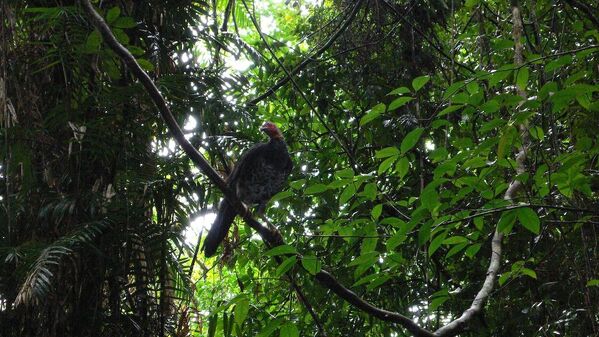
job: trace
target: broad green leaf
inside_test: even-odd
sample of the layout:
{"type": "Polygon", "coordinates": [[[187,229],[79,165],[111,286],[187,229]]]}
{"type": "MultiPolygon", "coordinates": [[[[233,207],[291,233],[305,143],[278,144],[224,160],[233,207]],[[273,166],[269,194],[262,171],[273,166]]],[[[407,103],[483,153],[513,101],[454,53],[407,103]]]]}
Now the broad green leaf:
{"type": "Polygon", "coordinates": [[[376,204],[378,205],[374,206],[371,212],[371,215],[372,219],[376,221],[380,216],[382,212],[383,205],[381,204],[376,204]]]}
{"type": "Polygon", "coordinates": [[[526,90],[527,84],[528,84],[529,74],[529,69],[526,67],[524,67],[519,69],[516,78],[516,85],[522,90],[526,90]]]}
{"type": "Polygon", "coordinates": [[[384,103],[379,103],[369,110],[360,120],[360,126],[363,126],[369,123],[377,118],[386,111],[386,107],[384,103]]]}
{"type": "Polygon", "coordinates": [[[369,222],[364,228],[363,233],[365,237],[362,241],[361,247],[360,251],[361,255],[364,255],[375,250],[378,242],[378,235],[375,222],[369,222]]]}
{"type": "Polygon", "coordinates": [[[140,59],[136,59],[142,69],[146,71],[153,71],[154,69],[154,65],[150,62],[148,60],[139,58],[140,59]]]}
{"type": "Polygon", "coordinates": [[[86,51],[91,52],[97,51],[100,46],[102,42],[102,38],[101,35],[98,30],[94,30],[88,35],[85,46],[86,51]]]}
{"type": "Polygon", "coordinates": [[[273,202],[282,200],[287,198],[293,195],[293,192],[290,190],[284,190],[286,191],[282,191],[273,196],[269,201],[271,203],[273,202]]]}
{"type": "Polygon", "coordinates": [[[381,276],[380,276],[371,282],[366,288],[367,291],[370,291],[379,287],[386,282],[391,279],[391,276],[387,275],[383,275],[381,276]]]}
{"type": "Polygon", "coordinates": [[[406,234],[401,231],[398,231],[390,238],[386,241],[386,247],[388,251],[392,251],[397,247],[403,242],[405,241],[407,237],[406,234]]]}
{"type": "Polygon", "coordinates": [[[119,7],[118,6],[114,6],[116,7],[112,7],[107,13],[106,18],[107,23],[112,24],[120,15],[121,11],[119,7]]]}
{"type": "Polygon", "coordinates": [[[428,257],[432,256],[441,245],[445,239],[447,232],[443,231],[432,240],[428,248],[428,257]]]}
{"type": "Polygon", "coordinates": [[[532,126],[534,127],[530,127],[529,132],[532,138],[538,140],[542,140],[544,137],[544,132],[542,128],[538,126],[532,126]]]}
{"type": "Polygon", "coordinates": [[[480,108],[483,111],[487,113],[493,113],[499,111],[500,107],[500,105],[498,101],[494,99],[492,99],[483,104],[480,108]]]}
{"type": "Polygon", "coordinates": [[[412,82],[412,87],[413,87],[415,91],[419,91],[430,79],[430,76],[424,75],[426,76],[422,76],[415,78],[412,82]]]}
{"type": "Polygon", "coordinates": [[[387,95],[401,95],[406,93],[410,93],[410,89],[406,87],[399,87],[388,93],[387,95]]]}
{"type": "Polygon", "coordinates": [[[448,87],[445,92],[443,96],[444,101],[445,100],[449,99],[453,96],[460,90],[461,90],[464,85],[464,82],[462,81],[458,81],[460,82],[456,82],[448,87]]]}
{"type": "Polygon", "coordinates": [[[497,230],[505,234],[507,234],[512,231],[511,230],[515,222],[516,218],[516,211],[514,210],[509,210],[503,212],[497,226],[497,230]]]}
{"type": "Polygon", "coordinates": [[[508,77],[513,71],[513,65],[509,64],[510,65],[505,65],[501,67],[491,74],[489,80],[489,86],[492,87],[496,86],[500,82],[508,77]]]}
{"type": "Polygon", "coordinates": [[[592,279],[588,281],[586,285],[588,286],[586,287],[595,286],[599,286],[599,279],[592,279]]]}
{"type": "Polygon", "coordinates": [[[404,105],[414,99],[412,98],[414,97],[401,97],[397,98],[390,103],[388,109],[390,111],[394,110],[404,105]]]}
{"type": "Polygon", "coordinates": [[[234,318],[236,323],[240,326],[242,325],[246,318],[249,311],[249,301],[247,298],[243,298],[235,305],[234,312],[234,318]]]}
{"type": "Polygon", "coordinates": [[[376,183],[368,183],[364,188],[362,194],[367,198],[370,200],[372,200],[376,199],[377,193],[377,187],[376,183]]]}
{"type": "Polygon", "coordinates": [[[423,128],[416,128],[407,134],[402,141],[400,147],[401,153],[403,154],[412,149],[418,142],[424,130],[423,128]]]}
{"type": "Polygon", "coordinates": [[[429,312],[433,312],[445,302],[450,298],[447,296],[443,296],[445,297],[439,297],[432,299],[428,308],[429,312]]]}
{"type": "Polygon", "coordinates": [[[287,323],[280,328],[280,332],[279,336],[282,337],[299,337],[299,331],[294,323],[287,323]]]}
{"type": "Polygon", "coordinates": [[[377,261],[379,257],[379,253],[376,251],[371,251],[358,257],[349,263],[348,266],[368,265],[369,266],[373,264],[377,261]]]}
{"type": "Polygon", "coordinates": [[[292,254],[297,254],[295,247],[287,245],[280,245],[269,250],[264,254],[267,256],[274,256],[292,254]]]}
{"type": "Polygon", "coordinates": [[[440,111],[438,114],[439,117],[442,116],[446,115],[450,113],[458,110],[463,108],[465,106],[463,105],[449,105],[449,106],[440,111]]]}
{"type": "Polygon", "coordinates": [[[537,279],[537,275],[535,271],[531,269],[523,267],[520,271],[521,274],[526,275],[534,279],[537,279]]]}
{"type": "Polygon", "coordinates": [[[318,184],[311,185],[307,188],[305,189],[304,193],[305,195],[309,195],[318,194],[324,192],[328,190],[328,186],[320,183],[316,183],[318,184]]]}
{"type": "Polygon", "coordinates": [[[315,275],[321,270],[321,263],[316,256],[311,255],[307,255],[303,257],[301,261],[302,265],[310,274],[315,275]]]}
{"type": "Polygon", "coordinates": [[[401,154],[400,153],[396,146],[395,148],[394,146],[392,147],[387,147],[378,151],[376,151],[375,157],[378,158],[386,158],[392,156],[401,154]]]}
{"type": "Polygon", "coordinates": [[[388,170],[395,162],[398,158],[398,156],[392,156],[383,161],[379,166],[377,173],[380,175],[388,170]]]}
{"type": "Polygon", "coordinates": [[[461,244],[456,244],[452,246],[452,247],[447,253],[445,257],[448,258],[453,257],[451,256],[455,255],[463,250],[468,244],[466,243],[459,243],[461,244]]]}
{"type": "Polygon", "coordinates": [[[133,28],[137,26],[137,24],[133,18],[129,17],[120,17],[111,25],[114,27],[125,29],[133,28]]]}
{"type": "Polygon", "coordinates": [[[467,257],[472,258],[477,254],[481,247],[481,244],[477,243],[470,246],[466,249],[465,254],[467,257]]]}
{"type": "Polygon", "coordinates": [[[468,242],[468,240],[466,237],[460,236],[452,236],[443,240],[443,244],[446,244],[453,245],[468,242]]]}
{"type": "Polygon", "coordinates": [[[516,210],[518,219],[521,224],[527,229],[535,234],[539,235],[540,229],[540,221],[538,216],[531,208],[525,207],[527,208],[520,208],[516,210]]]}
{"type": "Polygon", "coordinates": [[[282,262],[277,268],[274,274],[278,277],[282,276],[284,274],[292,268],[295,264],[297,260],[297,258],[294,254],[294,256],[289,257],[282,262]]]}
{"type": "Polygon", "coordinates": [[[306,181],[306,179],[301,179],[289,183],[289,186],[293,189],[297,190],[302,188],[304,185],[306,181]]]}
{"type": "Polygon", "coordinates": [[[345,204],[354,196],[356,192],[356,188],[354,183],[350,183],[344,190],[341,194],[339,198],[339,205],[341,205],[345,204]]]}
{"type": "Polygon", "coordinates": [[[403,177],[405,177],[409,170],[410,163],[408,159],[406,157],[402,157],[397,163],[396,168],[396,170],[400,178],[403,179],[403,177]]]}

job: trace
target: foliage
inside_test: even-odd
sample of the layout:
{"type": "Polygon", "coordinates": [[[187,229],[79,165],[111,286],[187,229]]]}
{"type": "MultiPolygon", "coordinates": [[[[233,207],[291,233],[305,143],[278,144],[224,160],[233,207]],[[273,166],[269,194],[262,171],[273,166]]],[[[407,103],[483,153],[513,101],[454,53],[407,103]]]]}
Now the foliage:
{"type": "Polygon", "coordinates": [[[315,336],[320,324],[329,336],[408,336],[400,327],[376,319],[339,298],[315,282],[313,275],[326,268],[343,284],[378,307],[404,314],[431,331],[463,313],[480,290],[491,256],[490,241],[495,229],[505,234],[500,273],[483,313],[472,320],[461,336],[555,335],[580,336],[599,334],[599,304],[597,242],[599,171],[599,89],[597,5],[578,1],[533,1],[519,3],[524,24],[522,63],[515,61],[511,1],[372,1],[102,1],[95,4],[115,34],[154,79],[192,142],[225,176],[243,150],[261,139],[258,128],[265,119],[281,125],[296,164],[287,190],[274,197],[265,215],[282,233],[287,244],[268,250],[241,221],[236,223],[216,260],[198,255],[199,242],[184,239],[191,220],[211,212],[222,195],[193,166],[169,136],[147,94],[116,55],[105,44],[75,1],[27,0],[0,3],[2,26],[0,45],[1,176],[0,247],[0,331],[7,336],[275,336],[315,336]],[[263,99],[253,100],[285,76],[292,70],[294,79],[263,99]],[[503,198],[512,182],[523,184],[515,199],[503,198]],[[526,147],[525,171],[517,173],[519,149],[526,147]],[[293,69],[329,42],[330,46],[299,69],[293,69]],[[272,54],[251,22],[255,14],[272,54]]]}

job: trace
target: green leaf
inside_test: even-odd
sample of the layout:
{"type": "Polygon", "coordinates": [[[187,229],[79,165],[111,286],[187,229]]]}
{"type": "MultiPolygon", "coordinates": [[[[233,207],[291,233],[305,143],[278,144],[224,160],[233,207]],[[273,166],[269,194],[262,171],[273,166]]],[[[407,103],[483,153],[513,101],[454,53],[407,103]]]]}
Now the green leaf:
{"type": "Polygon", "coordinates": [[[477,243],[470,246],[466,249],[465,254],[467,257],[472,258],[477,254],[481,247],[481,244],[477,243]]]}
{"type": "Polygon", "coordinates": [[[152,71],[154,70],[154,66],[152,63],[145,59],[143,59],[139,58],[141,59],[136,59],[142,69],[146,71],[152,71]]]}
{"type": "Polygon", "coordinates": [[[274,256],[292,254],[297,254],[295,247],[287,245],[281,245],[271,249],[264,254],[267,256],[274,256]]]}
{"type": "Polygon", "coordinates": [[[94,30],[88,35],[85,46],[85,50],[89,52],[93,52],[98,50],[102,42],[102,37],[99,31],[98,30],[94,30]]]}
{"type": "Polygon", "coordinates": [[[405,157],[402,157],[398,162],[396,168],[398,174],[401,179],[408,173],[410,164],[409,160],[405,157]]]}
{"type": "Polygon", "coordinates": [[[282,262],[277,268],[274,274],[278,277],[282,276],[284,274],[292,268],[295,264],[297,260],[297,258],[294,254],[294,256],[289,257],[282,262]]]}
{"type": "Polygon", "coordinates": [[[424,130],[423,128],[416,128],[407,134],[402,141],[400,147],[401,153],[403,154],[412,149],[418,142],[424,130]]]}
{"type": "Polygon", "coordinates": [[[281,319],[276,319],[271,321],[267,323],[269,324],[255,337],[267,337],[271,335],[274,331],[278,329],[281,324],[281,319]]]}
{"type": "Polygon", "coordinates": [[[305,195],[309,195],[318,194],[324,192],[328,190],[328,186],[320,183],[316,183],[318,184],[311,185],[307,188],[305,189],[304,193],[305,195]]]}
{"type": "Polygon", "coordinates": [[[595,286],[599,286],[599,279],[592,279],[588,281],[586,285],[588,286],[586,287],[595,286]]]}
{"type": "Polygon", "coordinates": [[[292,323],[287,323],[280,328],[280,337],[299,337],[299,332],[296,326],[292,323]]]}
{"type": "Polygon", "coordinates": [[[450,113],[458,110],[463,108],[465,106],[463,105],[449,105],[449,106],[439,112],[438,115],[439,117],[442,116],[446,115],[450,113]]]}
{"type": "Polygon", "coordinates": [[[354,183],[350,183],[344,190],[341,194],[339,198],[339,205],[341,205],[345,204],[354,196],[356,192],[356,188],[354,183]]]}
{"type": "Polygon", "coordinates": [[[537,275],[535,271],[528,268],[523,267],[520,271],[521,274],[526,275],[534,279],[537,279],[537,275]]]}
{"type": "Polygon", "coordinates": [[[425,76],[421,76],[416,78],[412,81],[412,87],[413,87],[415,91],[417,91],[423,87],[430,79],[430,76],[426,75],[425,76]]]}
{"type": "Polygon", "coordinates": [[[376,152],[375,157],[378,158],[385,158],[396,155],[399,155],[400,153],[397,147],[388,147],[377,151],[376,152]]]}
{"type": "Polygon", "coordinates": [[[428,308],[429,312],[433,312],[434,311],[445,302],[450,298],[447,296],[443,296],[445,297],[439,297],[432,299],[428,308]]]}
{"type": "Polygon", "coordinates": [[[364,188],[362,193],[366,198],[370,200],[374,200],[376,198],[377,194],[377,187],[376,183],[368,183],[364,188]]]}
{"type": "Polygon", "coordinates": [[[529,69],[526,67],[522,67],[524,68],[519,69],[516,78],[516,85],[522,90],[526,90],[527,84],[528,84],[529,74],[529,69]]]}
{"type": "Polygon", "coordinates": [[[467,245],[467,243],[462,243],[454,245],[452,247],[447,253],[445,257],[448,258],[458,253],[464,249],[467,245]]]}
{"type": "Polygon", "coordinates": [[[363,126],[369,123],[377,118],[383,113],[385,112],[386,108],[385,104],[381,103],[379,103],[372,108],[361,118],[360,122],[360,126],[363,126]]]}
{"type": "Polygon", "coordinates": [[[446,100],[453,96],[454,95],[464,86],[464,82],[462,81],[458,81],[460,82],[456,82],[448,87],[445,92],[443,96],[443,99],[446,100]]]}
{"type": "Polygon", "coordinates": [[[377,261],[379,257],[379,253],[376,251],[371,251],[361,255],[349,263],[348,266],[352,266],[365,265],[369,266],[373,264],[377,261]]]}
{"type": "Polygon", "coordinates": [[[448,238],[444,240],[443,239],[443,244],[446,244],[453,245],[468,242],[468,240],[466,237],[460,236],[452,236],[448,238]]]}
{"type": "Polygon", "coordinates": [[[114,6],[116,7],[112,7],[107,13],[106,18],[107,23],[111,24],[112,23],[120,16],[121,11],[119,7],[118,6],[114,6]]]}
{"type": "Polygon", "coordinates": [[[387,275],[383,275],[381,276],[380,276],[374,280],[366,287],[367,291],[370,291],[376,288],[377,288],[391,279],[391,276],[387,275]]]}
{"type": "Polygon", "coordinates": [[[500,107],[500,105],[498,101],[494,99],[492,99],[483,104],[480,108],[483,111],[487,113],[493,113],[499,111],[500,107]]]}
{"type": "Polygon", "coordinates": [[[234,312],[234,318],[236,323],[240,326],[242,325],[246,318],[249,311],[249,301],[247,298],[243,298],[235,305],[234,312]]]}
{"type": "Polygon", "coordinates": [[[391,102],[389,105],[388,110],[391,111],[396,109],[404,105],[414,99],[413,97],[399,97],[391,102]]]}
{"type": "Polygon", "coordinates": [[[321,263],[316,256],[310,255],[308,255],[303,257],[301,261],[302,265],[310,274],[315,275],[321,270],[321,263]]]}
{"type": "Polygon", "coordinates": [[[501,67],[490,75],[489,82],[489,87],[493,87],[506,78],[513,72],[513,65],[509,64],[501,67]]]}
{"type": "Polygon", "coordinates": [[[273,196],[269,201],[271,203],[273,202],[282,200],[287,198],[293,195],[294,193],[290,190],[284,190],[286,191],[282,191],[273,196]]]}
{"type": "Polygon", "coordinates": [[[378,205],[374,206],[371,212],[371,216],[374,221],[378,220],[378,219],[382,213],[383,204],[376,204],[378,205]]]}
{"type": "Polygon", "coordinates": [[[444,240],[446,236],[447,232],[443,231],[437,236],[432,240],[428,248],[428,257],[432,256],[435,252],[440,247],[444,240]]]}
{"type": "Polygon", "coordinates": [[[301,179],[289,183],[289,186],[293,189],[297,190],[302,188],[304,185],[306,181],[306,179],[301,179]]]}
{"type": "Polygon", "coordinates": [[[379,166],[377,173],[380,175],[388,170],[395,162],[398,158],[398,156],[392,156],[383,161],[379,166]]]}
{"type": "Polygon", "coordinates": [[[521,208],[517,209],[517,216],[520,223],[527,229],[535,234],[539,235],[540,229],[540,221],[538,216],[531,208],[525,207],[527,208],[521,208]]]}
{"type": "Polygon", "coordinates": [[[505,234],[507,234],[512,231],[511,230],[516,219],[516,214],[515,210],[509,210],[503,212],[497,226],[497,230],[505,234]]]}
{"type": "Polygon", "coordinates": [[[392,251],[397,247],[403,242],[405,241],[407,237],[405,233],[401,231],[397,231],[392,237],[387,240],[385,244],[388,251],[392,251]]]}
{"type": "Polygon", "coordinates": [[[400,95],[411,92],[410,91],[410,89],[406,87],[399,87],[388,93],[387,95],[400,95]]]}
{"type": "Polygon", "coordinates": [[[542,128],[538,126],[534,126],[529,129],[529,132],[531,136],[531,137],[537,140],[542,140],[544,137],[544,132],[542,128]]]}
{"type": "Polygon", "coordinates": [[[112,25],[112,26],[117,28],[126,29],[133,28],[137,26],[137,24],[133,18],[129,17],[119,17],[112,25]]]}

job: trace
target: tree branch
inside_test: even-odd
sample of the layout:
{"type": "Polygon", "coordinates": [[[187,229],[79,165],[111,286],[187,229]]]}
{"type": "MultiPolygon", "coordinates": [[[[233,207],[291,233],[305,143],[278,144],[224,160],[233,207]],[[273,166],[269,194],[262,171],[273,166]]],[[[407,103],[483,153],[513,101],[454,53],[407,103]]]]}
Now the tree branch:
{"type": "MultiPolygon", "coordinates": [[[[486,276],[483,285],[477,294],[470,307],[458,318],[452,321],[443,327],[434,332],[440,336],[453,335],[460,331],[474,316],[482,311],[485,302],[493,289],[495,280],[501,264],[502,240],[504,235],[496,227],[491,244],[491,254],[490,261],[486,276]]],[[[514,62],[516,66],[522,66],[524,62],[523,59],[523,47],[521,41],[523,26],[519,6],[516,0],[512,8],[514,51],[514,62]]],[[[528,136],[528,128],[526,122],[522,122],[519,126],[522,139],[522,143],[516,156],[516,177],[526,171],[525,162],[530,144],[528,136]]],[[[522,186],[522,182],[514,178],[509,185],[504,195],[504,199],[513,203],[513,199],[518,191],[522,186]]],[[[517,89],[520,96],[525,100],[526,98],[526,92],[522,89],[517,89]]]]}
{"type": "MultiPolygon", "coordinates": [[[[208,162],[205,157],[194,148],[185,137],[162,95],[150,77],[139,65],[131,53],[117,41],[104,19],[96,12],[89,0],[80,0],[81,4],[92,20],[93,24],[99,31],[103,37],[105,42],[125,63],[146,89],[150,97],[157,107],[169,130],[177,142],[194,163],[198,166],[211,182],[219,188],[236,211],[252,229],[256,230],[265,242],[272,247],[284,244],[283,238],[278,230],[273,227],[267,227],[261,224],[253,218],[251,213],[228,187],[225,182],[208,162]]],[[[316,274],[316,280],[325,287],[331,290],[357,308],[382,320],[399,324],[418,337],[435,337],[436,335],[420,326],[409,318],[398,313],[388,311],[378,308],[362,299],[352,291],[342,285],[328,271],[322,270],[316,274]]]]}

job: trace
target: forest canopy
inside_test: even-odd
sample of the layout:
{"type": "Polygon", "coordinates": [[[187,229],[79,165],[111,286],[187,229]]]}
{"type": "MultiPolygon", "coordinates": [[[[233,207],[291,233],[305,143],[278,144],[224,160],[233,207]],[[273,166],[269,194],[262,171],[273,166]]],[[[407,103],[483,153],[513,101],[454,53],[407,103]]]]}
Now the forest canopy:
{"type": "Polygon", "coordinates": [[[599,336],[599,5],[585,0],[464,0],[146,0],[2,0],[0,8],[0,336],[168,336],[179,337],[278,336],[599,336]],[[243,205],[237,192],[225,182],[244,152],[267,138],[260,128],[268,120],[280,128],[294,166],[282,190],[271,198],[264,212],[243,205]],[[204,256],[201,247],[224,196],[239,215],[213,257],[204,256]]]}

